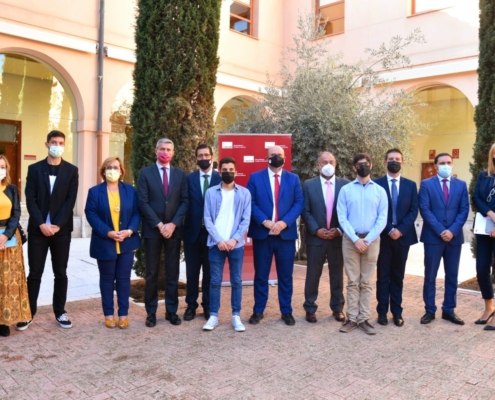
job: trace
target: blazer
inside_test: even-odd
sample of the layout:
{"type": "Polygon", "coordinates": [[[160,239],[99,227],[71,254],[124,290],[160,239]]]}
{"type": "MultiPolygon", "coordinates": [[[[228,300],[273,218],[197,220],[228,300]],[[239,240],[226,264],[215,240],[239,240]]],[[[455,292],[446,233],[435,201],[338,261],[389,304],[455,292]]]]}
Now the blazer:
{"type": "MultiPolygon", "coordinates": [[[[318,229],[327,227],[326,205],[320,178],[320,176],[307,180],[304,184],[303,188],[304,198],[304,209],[302,215],[306,225],[306,244],[313,245],[321,245],[329,241],[319,238],[316,234],[318,229]]],[[[330,228],[337,228],[343,231],[339,223],[337,212],[337,200],[341,188],[349,182],[347,179],[335,177],[335,187],[334,202],[332,214],[332,218],[330,224],[330,228]]],[[[342,237],[338,236],[330,241],[334,247],[342,247],[342,237]]]]}
{"type": "Polygon", "coordinates": [[[492,198],[490,202],[486,202],[491,190],[495,188],[495,176],[488,176],[487,171],[481,171],[478,176],[472,198],[472,201],[475,207],[482,215],[487,216],[487,214],[490,210],[495,211],[495,195],[492,195],[492,198]]]}
{"type": "Polygon", "coordinates": [[[47,158],[29,166],[26,182],[25,192],[27,209],[29,214],[28,229],[28,233],[38,235],[43,235],[39,226],[45,223],[49,212],[51,224],[59,226],[60,230],[56,233],[57,235],[70,234],[73,229],[73,211],[76,201],[79,181],[78,168],[65,160],[61,161],[59,172],[51,194],[49,177],[50,171],[47,158]]]}
{"type": "Polygon", "coordinates": [[[460,245],[464,243],[463,228],[468,216],[469,208],[469,200],[466,182],[451,176],[448,205],[446,204],[442,189],[437,175],[432,177],[421,182],[419,194],[419,209],[424,222],[420,238],[421,242],[432,244],[444,243],[440,236],[441,232],[447,229],[451,231],[455,237],[449,242],[453,245],[460,245]]]}
{"type": "Polygon", "coordinates": [[[176,226],[172,238],[181,238],[181,228],[189,206],[187,179],[185,172],[177,167],[170,166],[170,176],[168,196],[165,196],[162,180],[156,164],[154,164],[142,169],[139,173],[137,191],[139,209],[142,215],[142,234],[144,238],[157,238],[162,237],[157,227],[160,222],[167,223],[173,222],[176,226]]]}
{"type": "MultiPolygon", "coordinates": [[[[89,189],[85,210],[86,217],[92,228],[90,247],[90,257],[100,260],[113,260],[117,258],[115,241],[107,236],[108,232],[115,230],[113,225],[108,198],[107,183],[103,182],[89,189]]],[[[141,218],[139,213],[137,196],[133,186],[119,181],[120,209],[120,226],[118,231],[122,230],[131,229],[133,233],[130,238],[126,238],[120,245],[121,254],[133,251],[141,246],[141,241],[138,232],[141,218]]]]}
{"type": "MultiPolygon", "coordinates": [[[[261,224],[266,220],[271,220],[272,218],[274,203],[268,173],[268,169],[264,169],[251,174],[247,187],[251,194],[252,200],[252,205],[251,220],[248,232],[248,236],[254,239],[264,239],[268,237],[269,230],[261,224]]],[[[303,211],[304,203],[303,194],[299,178],[296,174],[282,170],[280,191],[278,204],[279,218],[287,224],[287,228],[280,232],[280,237],[284,240],[294,240],[298,238],[296,221],[303,211]]]]}
{"type": "MultiPolygon", "coordinates": [[[[397,224],[396,228],[403,234],[398,240],[399,244],[406,246],[410,246],[418,242],[417,234],[414,224],[418,214],[418,194],[417,187],[415,182],[401,176],[399,183],[399,193],[396,212],[397,220],[397,224]]],[[[375,180],[376,183],[384,188],[387,194],[389,207],[388,210],[387,224],[381,234],[382,237],[388,237],[389,232],[395,227],[392,224],[393,219],[392,200],[388,182],[387,175],[386,175],[375,180]]]]}
{"type": "MultiPolygon", "coordinates": [[[[187,180],[189,203],[188,210],[184,221],[183,230],[183,241],[190,244],[196,242],[199,236],[200,230],[203,225],[204,211],[204,201],[202,187],[200,184],[200,171],[197,170],[187,175],[187,180]]],[[[212,168],[209,187],[215,186],[221,183],[221,177],[219,173],[212,168]]]]}
{"type": "Polygon", "coordinates": [[[3,234],[10,240],[14,236],[20,220],[21,212],[18,190],[17,185],[9,184],[5,189],[4,193],[8,197],[12,204],[11,214],[6,225],[5,230],[3,234]]]}

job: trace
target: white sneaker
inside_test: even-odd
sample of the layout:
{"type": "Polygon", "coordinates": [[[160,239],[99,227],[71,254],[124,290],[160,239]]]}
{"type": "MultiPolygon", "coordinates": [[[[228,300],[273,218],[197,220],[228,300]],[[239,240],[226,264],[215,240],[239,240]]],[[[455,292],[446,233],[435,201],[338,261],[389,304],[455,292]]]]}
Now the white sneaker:
{"type": "Polygon", "coordinates": [[[246,328],[245,327],[241,321],[240,317],[241,316],[236,315],[232,316],[232,323],[236,332],[244,332],[246,328]]]}
{"type": "Polygon", "coordinates": [[[218,317],[214,316],[210,316],[210,317],[204,326],[203,325],[203,330],[210,331],[212,331],[218,324],[218,317]]]}

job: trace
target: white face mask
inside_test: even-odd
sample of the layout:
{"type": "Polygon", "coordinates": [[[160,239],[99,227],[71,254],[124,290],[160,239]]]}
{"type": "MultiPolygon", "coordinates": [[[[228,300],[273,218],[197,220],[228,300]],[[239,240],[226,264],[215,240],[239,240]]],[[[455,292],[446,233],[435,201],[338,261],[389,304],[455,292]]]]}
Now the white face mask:
{"type": "Polygon", "coordinates": [[[64,147],[62,146],[50,146],[49,149],[49,153],[51,157],[57,158],[61,157],[64,151],[64,147]]]}
{"type": "Polygon", "coordinates": [[[111,169],[113,170],[106,170],[105,173],[106,179],[110,182],[115,182],[119,180],[120,176],[120,171],[115,170],[111,169]]]}
{"type": "Polygon", "coordinates": [[[321,168],[321,172],[324,176],[332,178],[331,177],[334,175],[335,171],[335,167],[331,164],[326,164],[321,168]]]}
{"type": "Polygon", "coordinates": [[[447,165],[442,165],[438,166],[438,175],[442,177],[443,178],[447,178],[451,176],[453,168],[453,166],[447,165]]]}
{"type": "Polygon", "coordinates": [[[0,181],[4,179],[6,177],[7,173],[6,169],[0,169],[0,181]]]}

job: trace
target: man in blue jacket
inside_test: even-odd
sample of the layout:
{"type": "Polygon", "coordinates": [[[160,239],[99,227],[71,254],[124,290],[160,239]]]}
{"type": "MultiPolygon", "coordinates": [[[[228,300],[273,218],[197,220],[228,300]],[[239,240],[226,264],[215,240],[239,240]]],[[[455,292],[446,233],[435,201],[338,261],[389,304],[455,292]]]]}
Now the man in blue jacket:
{"type": "Polygon", "coordinates": [[[419,193],[419,209],[424,221],[420,239],[424,243],[425,261],[425,274],[423,292],[426,313],[421,319],[421,324],[429,324],[435,317],[436,307],[435,302],[436,278],[441,258],[443,258],[445,273],[445,288],[444,301],[442,307],[442,318],[458,325],[464,325],[464,321],[455,314],[457,285],[461,248],[464,242],[463,227],[468,217],[469,205],[467,186],[465,182],[452,176],[453,162],[449,153],[440,153],[435,158],[435,165],[438,175],[422,181],[419,193]]]}
{"type": "Polygon", "coordinates": [[[253,240],[253,248],[255,275],[254,282],[254,289],[255,303],[249,324],[258,324],[263,317],[263,313],[268,299],[268,280],[273,257],[275,256],[276,267],[278,279],[278,288],[279,304],[283,321],[288,325],[294,325],[295,321],[292,315],[293,269],[295,250],[295,241],[298,237],[296,220],[303,211],[304,203],[302,188],[298,176],[283,169],[285,158],[284,150],[279,145],[268,148],[268,168],[254,173],[250,177],[247,187],[251,193],[252,201],[251,221],[248,234],[253,240]]]}

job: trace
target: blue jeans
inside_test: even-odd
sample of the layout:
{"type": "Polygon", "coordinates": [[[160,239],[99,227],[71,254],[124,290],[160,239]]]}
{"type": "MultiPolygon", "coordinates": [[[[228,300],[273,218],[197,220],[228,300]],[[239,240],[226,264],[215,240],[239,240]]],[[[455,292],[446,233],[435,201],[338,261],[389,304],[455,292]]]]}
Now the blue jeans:
{"type": "Polygon", "coordinates": [[[116,288],[118,303],[118,316],[127,316],[129,307],[130,279],[131,271],[134,260],[134,252],[128,252],[123,254],[119,254],[115,260],[97,260],[98,267],[100,272],[100,287],[103,311],[105,316],[114,315],[114,283],[116,288]]]}
{"type": "Polygon", "coordinates": [[[224,267],[225,263],[225,259],[228,259],[230,270],[231,296],[232,315],[240,315],[242,296],[242,269],[244,254],[244,246],[228,251],[220,251],[217,246],[213,246],[209,250],[210,271],[211,275],[210,290],[210,316],[218,316],[218,312],[220,307],[220,292],[224,267]]]}

